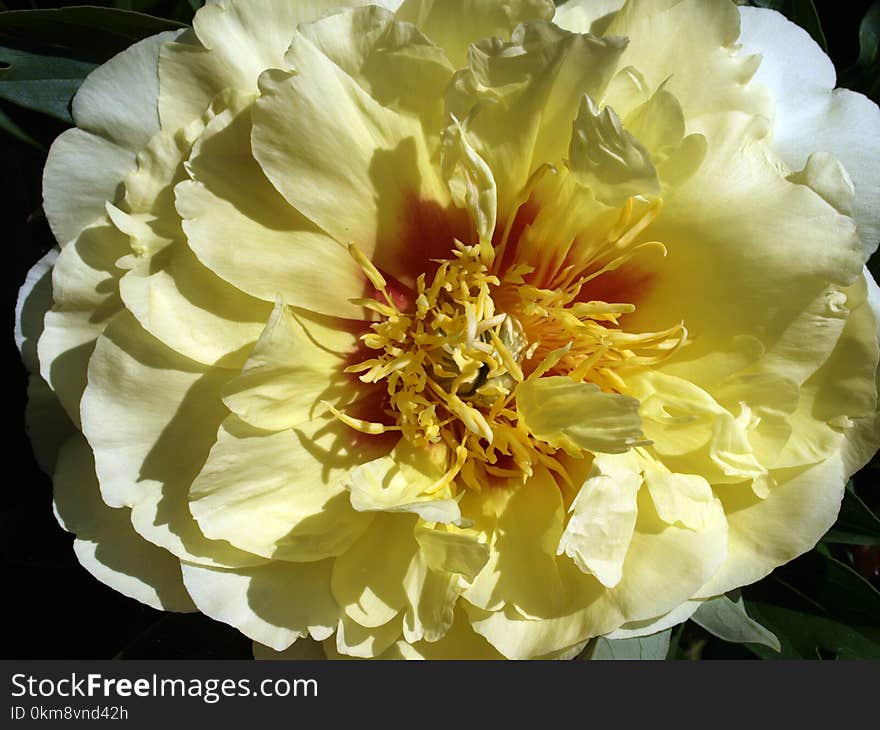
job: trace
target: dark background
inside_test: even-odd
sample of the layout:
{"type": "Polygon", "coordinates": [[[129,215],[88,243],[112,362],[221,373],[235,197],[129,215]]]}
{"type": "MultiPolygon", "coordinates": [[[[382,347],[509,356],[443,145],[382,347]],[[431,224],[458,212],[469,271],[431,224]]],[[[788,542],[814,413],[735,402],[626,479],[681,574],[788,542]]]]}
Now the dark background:
{"type": "MultiPolygon", "coordinates": [[[[0,130],[0,193],[6,261],[2,305],[4,331],[8,333],[2,342],[6,390],[4,421],[11,426],[6,439],[5,477],[0,500],[0,555],[6,615],[0,656],[4,658],[250,658],[250,642],[236,631],[199,615],[161,613],[130,599],[101,584],[80,567],[72,551],[72,536],[63,531],[54,519],[51,502],[51,480],[37,468],[23,427],[27,378],[12,337],[15,301],[19,287],[31,265],[55,244],[41,210],[41,174],[47,148],[66,125],[51,118],[0,101],[1,110],[32,137],[37,145],[24,143],[0,130]]],[[[813,552],[775,572],[774,576],[744,591],[750,612],[775,630],[810,609],[810,617],[851,625],[878,620],[879,616],[869,605],[853,608],[852,602],[826,597],[829,568],[822,556],[813,552]],[[813,606],[821,593],[821,613],[813,606]]],[[[815,2],[829,52],[842,83],[867,91],[877,85],[876,65],[866,71],[852,69],[859,56],[859,25],[871,1],[815,2]]],[[[748,648],[719,641],[689,621],[676,633],[670,655],[676,658],[755,658],[748,648]]],[[[824,551],[853,568],[878,587],[880,553],[876,547],[830,544],[824,551]]],[[[189,23],[193,12],[188,0],[125,0],[91,4],[130,8],[189,23]]],[[[855,477],[855,489],[875,512],[879,511],[876,463],[855,477]]],[[[83,3],[0,1],[0,11],[57,7],[83,3]]],[[[846,652],[828,648],[832,642],[816,640],[815,652],[800,648],[797,655],[815,658],[843,657],[846,652]]],[[[790,17],[802,3],[777,3],[790,17]]]]}

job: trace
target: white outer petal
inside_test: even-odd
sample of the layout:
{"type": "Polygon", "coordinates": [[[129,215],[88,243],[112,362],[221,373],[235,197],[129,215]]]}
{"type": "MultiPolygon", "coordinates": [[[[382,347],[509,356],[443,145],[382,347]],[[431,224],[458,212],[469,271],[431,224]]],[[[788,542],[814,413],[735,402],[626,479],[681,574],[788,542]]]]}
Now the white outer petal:
{"type": "Polygon", "coordinates": [[[128,508],[112,509],[101,500],[91,450],[80,433],[69,439],[60,451],[54,478],[54,506],[56,517],[64,529],[75,534],[74,551],[81,565],[96,578],[120,593],[159,610],[190,612],[196,608],[183,585],[179,561],[171,554],[147,541],[133,529],[128,508]]]}
{"type": "Polygon", "coordinates": [[[774,148],[790,168],[800,171],[812,151],[827,151],[839,159],[853,180],[856,195],[854,215],[867,256],[876,249],[880,234],[880,109],[863,95],[844,89],[834,89],[836,76],[833,64],[808,33],[774,10],[740,6],[742,29],[739,41],[742,45],[741,55],[760,53],[764,58],[753,80],[769,88],[777,107],[774,128],[774,148]]]}
{"type": "Polygon", "coordinates": [[[874,316],[877,327],[878,339],[880,341],[880,287],[866,266],[864,269],[864,275],[867,282],[868,298],[868,304],[874,316]]]}
{"type": "Polygon", "coordinates": [[[14,338],[25,366],[30,373],[39,373],[39,365],[36,350],[36,344],[43,330],[43,321],[45,314],[52,306],[52,291],[51,272],[60,250],[54,246],[32,266],[19,290],[15,310],[14,338]]]}
{"type": "Polygon", "coordinates": [[[50,149],[43,175],[44,209],[52,231],[59,243],[63,245],[75,238],[82,229],[103,215],[105,201],[114,200],[119,184],[136,165],[136,155],[159,129],[158,108],[158,55],[161,45],[177,36],[180,31],[167,31],[140,41],[114,57],[91,73],[83,83],[72,102],[72,111],[77,127],[66,131],[57,138],[50,149]]]}

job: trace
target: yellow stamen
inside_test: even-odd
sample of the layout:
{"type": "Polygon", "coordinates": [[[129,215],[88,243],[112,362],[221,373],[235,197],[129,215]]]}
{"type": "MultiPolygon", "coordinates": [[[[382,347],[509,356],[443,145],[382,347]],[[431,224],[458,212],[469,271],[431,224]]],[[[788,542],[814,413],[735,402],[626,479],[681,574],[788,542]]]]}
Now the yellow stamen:
{"type": "Polygon", "coordinates": [[[378,293],[376,297],[353,300],[375,316],[361,340],[372,356],[344,368],[365,383],[380,385],[387,396],[386,413],[396,421],[392,426],[353,417],[327,404],[338,420],[365,435],[397,431],[414,446],[443,445],[446,453],[446,471],[426,491],[427,495],[464,488],[478,490],[490,480],[526,480],[539,464],[555,475],[559,484],[573,488],[565,466],[568,457],[530,433],[519,417],[515,403],[518,384],[547,375],[565,375],[579,382],[587,379],[607,391],[626,393],[626,372],[660,363],[686,344],[687,332],[682,323],[658,332],[628,333],[622,327],[623,318],[636,310],[632,303],[585,300],[588,283],[650,250],[667,254],[662,242],[637,242],[660,211],[660,202],[650,205],[634,218],[634,200],[627,200],[610,230],[590,243],[578,237],[550,262],[542,260],[537,268],[517,261],[499,271],[518,208],[526,202],[542,176],[552,171],[550,167],[536,171],[520,195],[496,250],[487,253],[485,240],[473,247],[456,240],[450,258],[437,260],[433,276],[417,276],[412,306],[404,311],[390,298],[385,277],[354,243],[348,249],[378,293]]]}
{"type": "Polygon", "coordinates": [[[390,431],[400,431],[400,426],[391,426],[379,423],[371,422],[352,417],[340,411],[330,404],[326,402],[322,402],[332,413],[336,418],[346,425],[362,433],[373,435],[381,434],[390,431]]]}

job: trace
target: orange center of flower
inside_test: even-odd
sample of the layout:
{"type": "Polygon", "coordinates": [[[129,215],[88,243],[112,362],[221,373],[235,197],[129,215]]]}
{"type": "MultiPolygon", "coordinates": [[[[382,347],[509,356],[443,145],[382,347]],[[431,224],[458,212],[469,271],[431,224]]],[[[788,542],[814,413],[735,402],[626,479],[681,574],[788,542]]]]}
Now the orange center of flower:
{"type": "Polygon", "coordinates": [[[354,244],[349,249],[378,293],[376,297],[356,300],[377,317],[361,340],[375,355],[347,368],[365,383],[386,385],[390,425],[357,419],[330,407],[339,420],[362,432],[376,434],[396,429],[415,446],[446,445],[450,466],[438,489],[457,482],[476,490],[498,479],[526,479],[538,462],[567,481],[566,472],[554,448],[532,435],[521,422],[515,405],[518,384],[548,375],[566,375],[578,382],[589,381],[610,392],[625,392],[624,371],[656,364],[683,345],[687,335],[682,323],[661,332],[632,334],[620,329],[620,317],[635,310],[634,304],[588,300],[589,283],[614,270],[646,246],[663,247],[659,242],[630,246],[635,235],[647,225],[644,218],[628,226],[632,205],[627,205],[609,240],[594,248],[594,256],[582,267],[569,266],[536,275],[536,267],[522,263],[501,264],[506,242],[467,246],[456,240],[452,257],[441,261],[430,279],[424,273],[416,279],[414,304],[402,309],[383,275],[354,244]]]}

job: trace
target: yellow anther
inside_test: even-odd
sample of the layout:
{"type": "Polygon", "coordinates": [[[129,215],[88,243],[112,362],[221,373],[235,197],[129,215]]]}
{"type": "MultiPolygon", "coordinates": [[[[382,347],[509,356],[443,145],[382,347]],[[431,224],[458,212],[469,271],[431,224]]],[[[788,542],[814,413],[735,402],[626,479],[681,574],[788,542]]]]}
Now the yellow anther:
{"type": "MultiPolygon", "coordinates": [[[[445,446],[446,471],[429,489],[429,493],[466,488],[478,490],[489,480],[525,480],[539,463],[556,475],[560,484],[572,485],[562,457],[557,458],[557,449],[532,435],[519,417],[515,400],[518,383],[552,374],[593,382],[606,391],[626,392],[626,372],[661,362],[682,347],[688,334],[681,323],[659,332],[627,333],[624,318],[636,310],[632,303],[586,300],[588,283],[647,251],[667,252],[662,242],[635,243],[659,213],[660,202],[642,209],[634,221],[634,200],[629,199],[606,235],[588,244],[578,238],[533,266],[520,262],[496,272],[514,221],[508,220],[502,246],[487,257],[486,241],[472,247],[456,240],[450,259],[438,260],[433,276],[417,276],[412,306],[404,311],[390,298],[385,277],[353,243],[348,249],[380,295],[355,301],[375,316],[361,340],[372,356],[344,370],[382,388],[393,426],[355,418],[328,406],[340,421],[362,433],[379,434],[395,430],[416,447],[445,446]]],[[[544,170],[530,181],[531,186],[549,170],[544,170]]]]}
{"type": "Polygon", "coordinates": [[[371,422],[361,419],[352,417],[340,411],[330,404],[323,400],[322,404],[326,406],[337,419],[346,425],[362,433],[373,435],[381,434],[390,431],[400,431],[400,426],[391,426],[379,423],[371,422]]]}
{"type": "Polygon", "coordinates": [[[348,247],[349,252],[364,272],[364,273],[377,290],[386,293],[387,282],[381,273],[369,259],[364,254],[355,243],[350,243],[348,247]]]}

